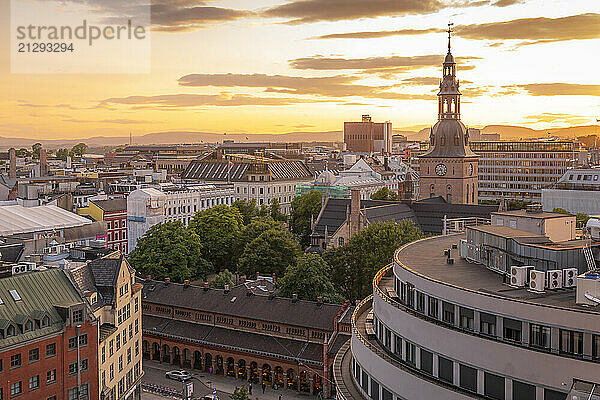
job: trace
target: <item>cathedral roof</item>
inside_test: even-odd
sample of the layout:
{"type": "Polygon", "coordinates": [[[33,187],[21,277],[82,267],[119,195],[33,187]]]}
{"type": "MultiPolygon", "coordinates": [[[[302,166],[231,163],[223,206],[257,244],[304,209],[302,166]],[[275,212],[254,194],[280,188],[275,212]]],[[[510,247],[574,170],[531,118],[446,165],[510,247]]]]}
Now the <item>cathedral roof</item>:
{"type": "Polygon", "coordinates": [[[428,151],[421,156],[422,157],[448,158],[467,157],[477,157],[477,154],[473,153],[470,148],[466,139],[467,135],[467,130],[465,126],[460,120],[452,119],[441,119],[432,127],[431,135],[434,139],[432,145],[428,151]]]}

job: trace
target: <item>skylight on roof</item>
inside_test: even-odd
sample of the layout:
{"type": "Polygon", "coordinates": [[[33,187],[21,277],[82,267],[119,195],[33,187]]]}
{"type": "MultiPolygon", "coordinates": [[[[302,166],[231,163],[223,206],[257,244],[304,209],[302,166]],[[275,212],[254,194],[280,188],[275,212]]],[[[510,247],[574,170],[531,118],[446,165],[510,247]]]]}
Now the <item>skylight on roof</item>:
{"type": "Polygon", "coordinates": [[[2,299],[1,297],[0,299],[0,305],[4,304],[3,300],[2,299]]]}
{"type": "Polygon", "coordinates": [[[21,298],[17,291],[15,290],[9,290],[9,292],[12,297],[15,301],[21,300],[21,298]]]}

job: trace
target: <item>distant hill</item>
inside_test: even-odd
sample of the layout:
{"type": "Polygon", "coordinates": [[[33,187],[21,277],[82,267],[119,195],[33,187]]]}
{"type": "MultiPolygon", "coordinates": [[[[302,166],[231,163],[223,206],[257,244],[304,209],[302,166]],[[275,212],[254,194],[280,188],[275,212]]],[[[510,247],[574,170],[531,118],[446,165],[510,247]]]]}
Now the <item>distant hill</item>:
{"type": "MultiPolygon", "coordinates": [[[[193,143],[213,143],[225,140],[233,140],[237,142],[341,142],[343,138],[343,131],[335,131],[313,132],[302,131],[279,134],[219,134],[210,132],[192,131],[175,131],[155,132],[133,137],[133,143],[141,145],[158,144],[193,143]]],[[[598,129],[594,126],[580,126],[539,130],[519,126],[503,125],[488,125],[481,130],[485,133],[499,133],[503,140],[512,140],[538,138],[549,134],[563,138],[569,138],[594,135],[598,129]]],[[[124,136],[118,137],[109,137],[99,136],[81,139],[59,140],[39,140],[24,138],[16,138],[0,137],[0,149],[17,148],[24,147],[29,148],[36,142],[42,143],[44,147],[51,149],[62,147],[71,147],[80,142],[85,142],[89,147],[117,146],[129,144],[129,137],[124,136]]],[[[423,141],[428,139],[430,127],[414,131],[409,128],[394,129],[392,134],[403,134],[410,140],[418,140],[423,141]]]]}

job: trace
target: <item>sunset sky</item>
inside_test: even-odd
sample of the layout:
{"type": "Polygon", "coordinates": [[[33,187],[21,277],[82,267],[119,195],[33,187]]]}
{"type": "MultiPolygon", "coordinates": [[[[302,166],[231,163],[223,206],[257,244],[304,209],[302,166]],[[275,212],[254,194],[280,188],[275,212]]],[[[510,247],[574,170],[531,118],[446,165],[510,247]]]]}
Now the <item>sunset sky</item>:
{"type": "MultiPolygon", "coordinates": [[[[462,122],[471,127],[499,124],[521,125],[539,129],[562,126],[595,124],[600,112],[600,5],[594,0],[238,0],[209,1],[187,0],[156,0],[152,7],[151,73],[134,74],[46,74],[12,74],[9,63],[11,26],[8,2],[1,2],[0,15],[3,31],[0,49],[4,54],[0,71],[0,136],[55,139],[137,135],[167,131],[190,131],[224,133],[275,133],[341,130],[344,121],[359,120],[362,114],[371,114],[375,121],[392,121],[394,128],[418,129],[435,123],[437,106],[435,94],[441,74],[441,63],[447,48],[447,22],[455,23],[452,44],[463,95],[462,122]]],[[[63,0],[62,8],[85,3],[110,15],[112,0],[63,0]]],[[[110,59],[111,55],[99,52],[98,57],[110,59]]]]}

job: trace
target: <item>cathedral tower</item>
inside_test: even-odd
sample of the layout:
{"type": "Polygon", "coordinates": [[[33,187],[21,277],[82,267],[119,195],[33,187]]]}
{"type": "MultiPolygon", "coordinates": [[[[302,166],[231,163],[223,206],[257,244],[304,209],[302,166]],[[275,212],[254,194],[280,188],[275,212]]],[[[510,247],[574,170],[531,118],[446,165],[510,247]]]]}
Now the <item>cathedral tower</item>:
{"type": "Polygon", "coordinates": [[[420,199],[441,196],[449,203],[466,204],[477,204],[478,156],[470,150],[466,126],[460,120],[460,99],[459,82],[456,78],[456,64],[451,53],[451,24],[449,24],[448,35],[448,50],[443,63],[443,77],[438,94],[438,120],[431,130],[429,150],[421,156],[419,161],[420,171],[420,199]]]}

